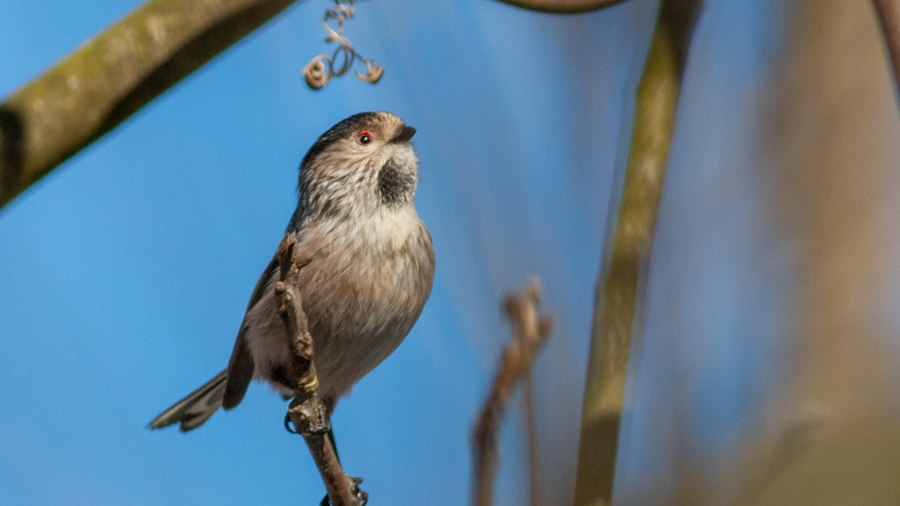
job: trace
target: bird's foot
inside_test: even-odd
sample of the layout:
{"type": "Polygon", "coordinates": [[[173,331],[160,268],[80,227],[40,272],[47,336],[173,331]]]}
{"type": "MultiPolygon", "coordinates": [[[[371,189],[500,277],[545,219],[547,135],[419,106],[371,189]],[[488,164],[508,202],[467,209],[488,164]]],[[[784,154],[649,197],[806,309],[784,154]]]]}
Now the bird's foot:
{"type": "Polygon", "coordinates": [[[317,434],[320,435],[328,434],[332,429],[330,422],[327,418],[320,418],[316,424],[313,420],[307,419],[305,426],[300,429],[292,428],[292,420],[289,413],[286,413],[284,420],[284,426],[287,431],[292,434],[300,434],[305,436],[317,434]]]}
{"type": "Polygon", "coordinates": [[[315,395],[299,403],[297,397],[292,402],[285,417],[284,425],[287,431],[291,433],[307,436],[314,435],[323,435],[331,432],[331,424],[327,412],[322,404],[315,395]],[[289,427],[292,422],[294,426],[293,430],[289,427]]]}
{"type": "MultiPolygon", "coordinates": [[[[359,485],[363,482],[363,478],[359,477],[355,478],[350,478],[353,484],[353,493],[355,498],[355,502],[354,506],[366,506],[368,499],[368,493],[360,489],[359,485]]],[[[326,495],[320,503],[320,506],[331,506],[331,504],[328,496],[326,495]]]]}

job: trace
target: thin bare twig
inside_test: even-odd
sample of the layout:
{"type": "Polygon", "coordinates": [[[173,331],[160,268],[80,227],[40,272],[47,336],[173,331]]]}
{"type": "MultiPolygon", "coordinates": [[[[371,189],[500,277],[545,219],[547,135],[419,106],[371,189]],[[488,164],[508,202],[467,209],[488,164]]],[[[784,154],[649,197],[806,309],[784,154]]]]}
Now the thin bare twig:
{"type": "Polygon", "coordinates": [[[0,207],[4,206],[26,189],[64,161],[115,127],[162,93],[227,48],[281,12],[297,0],[152,0],[83,45],[43,74],[17,91],[0,104],[0,207]]]}
{"type": "Polygon", "coordinates": [[[895,94],[900,88],[900,1],[896,0],[873,0],[875,8],[887,48],[891,63],[894,77],[895,88],[895,94]]]}
{"type": "Polygon", "coordinates": [[[278,249],[280,279],[274,286],[279,313],[286,327],[294,355],[294,360],[287,379],[292,382],[295,396],[290,405],[287,415],[298,433],[302,435],[316,464],[327,492],[327,499],[332,506],[360,506],[366,503],[368,495],[356,486],[361,480],[350,479],[343,471],[336,452],[328,433],[331,428],[326,410],[317,395],[318,381],[314,361],[313,341],[308,329],[307,317],[302,309],[301,296],[298,286],[299,271],[312,259],[299,255],[295,234],[289,232],[282,240],[278,249]]]}
{"type": "Polygon", "coordinates": [[[498,459],[497,438],[501,421],[516,384],[529,373],[538,350],[546,341],[552,328],[552,319],[549,315],[538,316],[537,305],[540,295],[540,289],[536,281],[528,284],[521,294],[507,296],[505,309],[512,328],[512,335],[509,343],[503,353],[490,395],[477,421],[473,443],[475,455],[475,479],[474,500],[475,506],[489,506],[492,502],[493,485],[498,459]]]}
{"type": "Polygon", "coordinates": [[[549,13],[562,14],[573,14],[589,12],[602,9],[622,2],[626,0],[498,0],[504,3],[530,10],[549,13]]]}
{"type": "Polygon", "coordinates": [[[538,437],[534,409],[533,386],[532,374],[530,372],[523,378],[523,405],[528,445],[529,477],[530,490],[529,499],[530,506],[537,506],[540,502],[540,483],[541,479],[540,464],[540,454],[538,444],[538,437]]]}
{"type": "Polygon", "coordinates": [[[624,408],[624,392],[629,353],[636,320],[640,319],[640,305],[646,282],[645,271],[650,255],[684,68],[694,23],[702,5],[702,0],[663,0],[644,70],[638,89],[629,157],[624,170],[623,184],[619,208],[612,207],[608,217],[606,240],[613,243],[605,252],[596,289],[593,326],[584,401],[575,495],[575,506],[607,506],[611,504],[620,425],[624,408]]]}

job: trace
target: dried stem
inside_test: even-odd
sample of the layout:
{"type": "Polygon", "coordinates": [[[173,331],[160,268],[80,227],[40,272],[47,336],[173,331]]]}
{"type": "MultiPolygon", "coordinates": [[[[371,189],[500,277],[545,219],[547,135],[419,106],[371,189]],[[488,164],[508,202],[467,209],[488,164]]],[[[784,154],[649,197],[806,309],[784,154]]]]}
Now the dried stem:
{"type": "Polygon", "coordinates": [[[355,73],[360,80],[374,84],[381,79],[384,69],[375,63],[374,60],[365,58],[356,52],[350,40],[343,36],[344,21],[351,19],[354,15],[354,0],[348,0],[348,5],[342,5],[340,0],[334,0],[336,6],[327,10],[323,22],[323,27],[327,33],[326,42],[335,42],[339,44],[331,57],[320,55],[315,58],[302,70],[307,84],[312,90],[321,90],[334,77],[340,77],[350,70],[357,58],[366,65],[366,75],[356,71],[355,73]],[[329,25],[329,21],[336,22],[336,28],[332,29],[329,25]],[[338,60],[342,63],[335,70],[335,64],[338,60]]]}
{"type": "Polygon", "coordinates": [[[295,235],[289,232],[282,240],[278,250],[280,278],[274,286],[279,313],[285,325],[291,342],[294,358],[291,369],[287,374],[294,387],[295,396],[290,405],[287,415],[298,433],[302,435],[316,464],[327,492],[327,498],[332,506],[350,506],[365,505],[368,494],[359,490],[356,481],[348,477],[343,471],[331,439],[327,435],[331,427],[326,410],[317,395],[318,382],[314,361],[313,341],[308,329],[307,317],[302,309],[301,295],[298,287],[299,271],[312,259],[299,254],[295,235]]]}
{"type": "MultiPolygon", "coordinates": [[[[606,506],[611,504],[620,425],[624,406],[624,391],[629,352],[636,321],[640,319],[639,306],[646,283],[645,271],[650,254],[676,112],[681,80],[694,22],[703,0],[663,0],[644,71],[638,87],[630,154],[624,172],[620,208],[611,207],[607,227],[606,248],[596,289],[593,327],[584,402],[575,496],[575,506],[606,506]]],[[[613,202],[619,202],[615,192],[613,202]]]]}
{"type": "Polygon", "coordinates": [[[42,75],[17,91],[0,105],[0,208],[61,163],[118,125],[160,94],[221,52],[281,12],[296,0],[152,0],[86,43],[42,75]]]}
{"type": "Polygon", "coordinates": [[[503,353],[490,395],[477,421],[473,443],[475,455],[475,479],[474,502],[476,506],[489,506],[492,502],[493,485],[498,459],[497,439],[501,421],[516,384],[529,373],[538,350],[546,342],[552,327],[552,318],[546,315],[538,317],[537,306],[541,290],[536,282],[530,282],[521,294],[507,297],[505,310],[512,328],[512,335],[509,343],[503,353]]]}
{"type": "Polygon", "coordinates": [[[561,14],[573,14],[589,12],[602,9],[622,2],[626,0],[498,0],[504,3],[530,10],[542,12],[561,14]]]}
{"type": "Polygon", "coordinates": [[[532,375],[529,371],[523,379],[523,405],[528,445],[529,479],[530,488],[529,493],[529,502],[530,506],[537,506],[540,502],[540,483],[541,479],[540,464],[540,454],[538,444],[538,438],[537,429],[534,411],[534,400],[532,375]]]}
{"type": "Polygon", "coordinates": [[[896,0],[873,0],[881,29],[889,55],[894,77],[895,89],[895,94],[900,86],[900,1],[896,0]]]}

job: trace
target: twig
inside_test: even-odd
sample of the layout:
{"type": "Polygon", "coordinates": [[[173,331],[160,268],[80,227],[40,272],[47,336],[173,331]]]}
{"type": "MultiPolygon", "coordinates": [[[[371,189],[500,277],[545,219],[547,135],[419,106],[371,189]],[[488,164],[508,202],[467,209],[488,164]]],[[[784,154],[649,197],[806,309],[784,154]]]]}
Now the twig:
{"type": "Polygon", "coordinates": [[[274,287],[279,313],[286,327],[294,355],[291,371],[287,372],[288,379],[294,386],[294,398],[291,403],[287,415],[298,433],[302,435],[316,464],[327,492],[327,501],[334,506],[360,506],[366,504],[367,494],[359,490],[357,485],[361,480],[350,479],[343,471],[331,439],[327,435],[331,427],[326,410],[317,395],[318,381],[313,358],[314,354],[312,338],[308,331],[307,317],[303,311],[298,283],[300,270],[312,260],[299,254],[295,234],[289,232],[282,240],[278,249],[280,280],[275,283],[274,287]]]}
{"type": "Polygon", "coordinates": [[[873,1],[892,66],[895,86],[895,94],[900,88],[900,1],[896,0],[873,0],[873,1]]]}
{"type": "Polygon", "coordinates": [[[530,282],[520,295],[507,296],[505,309],[512,328],[512,335],[509,343],[503,353],[490,395],[477,421],[473,443],[475,455],[475,479],[474,502],[476,506],[489,506],[492,501],[493,486],[498,458],[497,437],[501,421],[515,386],[530,370],[537,352],[546,341],[552,328],[552,318],[547,315],[539,317],[536,307],[541,293],[537,282],[530,282]]]}
{"type": "MultiPolygon", "coordinates": [[[[620,425],[624,406],[625,380],[635,321],[640,319],[639,305],[646,285],[645,270],[650,256],[654,232],[687,52],[695,21],[703,0],[663,0],[644,70],[638,89],[629,158],[624,173],[620,207],[611,207],[607,224],[606,243],[612,242],[605,252],[596,289],[593,327],[584,402],[574,505],[579,506],[606,506],[611,504],[620,425]]],[[[614,192],[613,202],[618,202],[618,195],[614,192]]]]}
{"type": "Polygon", "coordinates": [[[530,371],[525,376],[523,380],[523,393],[526,431],[528,444],[529,478],[530,489],[529,492],[529,502],[530,506],[538,506],[540,503],[540,455],[538,445],[538,436],[534,411],[533,386],[532,375],[530,371]]]}
{"type": "Polygon", "coordinates": [[[626,0],[498,0],[504,3],[530,10],[549,13],[562,14],[573,14],[589,12],[602,9],[622,2],[626,0]]]}
{"type": "Polygon", "coordinates": [[[151,0],[85,44],[45,73],[20,89],[0,104],[0,207],[4,206],[19,194],[64,161],[118,125],[156,97],[227,48],[281,12],[297,0],[151,0]]]}

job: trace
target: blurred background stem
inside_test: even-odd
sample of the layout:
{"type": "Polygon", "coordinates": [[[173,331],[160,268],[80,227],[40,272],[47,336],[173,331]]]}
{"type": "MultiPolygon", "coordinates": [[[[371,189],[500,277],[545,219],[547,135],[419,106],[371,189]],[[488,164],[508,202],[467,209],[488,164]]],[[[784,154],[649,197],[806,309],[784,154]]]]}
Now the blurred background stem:
{"type": "MultiPolygon", "coordinates": [[[[776,237],[790,244],[795,281],[791,285],[791,310],[782,341],[787,365],[777,390],[759,417],[767,422],[742,442],[745,456],[732,475],[742,477],[736,505],[893,504],[900,502],[900,423],[896,376],[896,331],[891,323],[896,317],[896,261],[900,247],[895,235],[900,208],[897,203],[898,127],[890,40],[887,53],[878,36],[878,22],[886,22],[868,3],[833,0],[805,0],[791,5],[787,25],[792,28],[767,96],[766,121],[762,126],[766,157],[762,172],[772,179],[771,213],[776,237]]],[[[883,9],[893,8],[894,2],[875,2],[883,9]]]]}
{"type": "Polygon", "coordinates": [[[638,308],[646,281],[645,272],[649,258],[675,119],[680,86],[693,27],[702,4],[701,0],[663,0],[644,70],[637,91],[633,130],[619,209],[610,209],[607,225],[607,245],[605,249],[595,295],[594,319],[585,392],[575,495],[575,506],[599,506],[611,503],[620,424],[624,405],[625,377],[636,317],[640,318],[638,308]]]}
{"type": "Polygon", "coordinates": [[[900,1],[896,0],[873,0],[873,2],[890,60],[894,77],[895,93],[900,82],[900,1]]]}

